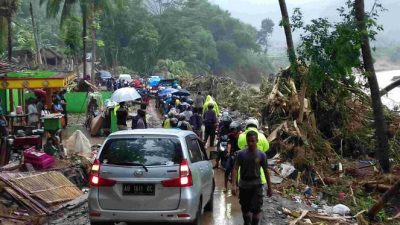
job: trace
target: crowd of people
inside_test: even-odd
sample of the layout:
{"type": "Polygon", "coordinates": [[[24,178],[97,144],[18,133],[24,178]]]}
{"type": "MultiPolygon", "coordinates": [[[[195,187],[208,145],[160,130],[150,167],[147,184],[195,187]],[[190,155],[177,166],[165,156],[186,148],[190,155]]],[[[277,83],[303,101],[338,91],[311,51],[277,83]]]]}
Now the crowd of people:
{"type": "Polygon", "coordinates": [[[269,150],[269,144],[264,134],[258,130],[260,128],[258,120],[254,118],[248,118],[245,122],[243,131],[242,124],[237,121],[233,121],[228,112],[220,112],[218,105],[210,94],[206,98],[199,92],[194,100],[169,95],[159,101],[158,106],[166,115],[162,125],[163,128],[168,128],[186,130],[191,130],[197,134],[203,140],[204,144],[209,143],[208,147],[214,147],[217,139],[216,147],[217,153],[214,169],[218,168],[222,165],[225,171],[224,180],[224,192],[228,190],[229,180],[232,183],[231,188],[233,195],[239,195],[240,202],[242,209],[244,225],[255,225],[259,224],[263,200],[264,186],[267,185],[267,195],[271,197],[272,193],[270,178],[267,168],[267,157],[265,153],[269,150]],[[224,150],[220,147],[221,141],[227,141],[227,146],[224,150]],[[204,136],[203,131],[202,127],[204,127],[204,136]]]}
{"type": "Polygon", "coordinates": [[[59,113],[63,115],[63,121],[64,129],[68,125],[67,102],[65,97],[66,89],[58,92],[54,92],[52,96],[52,102],[50,110],[47,106],[45,96],[47,95],[37,95],[36,98],[29,98],[27,101],[27,125],[37,128],[41,128],[43,125],[43,117],[52,113],[59,113]]]}
{"type": "MultiPolygon", "coordinates": [[[[211,94],[204,97],[199,91],[193,100],[187,97],[175,96],[172,94],[157,98],[156,106],[165,116],[161,126],[166,129],[176,129],[193,131],[209,147],[216,147],[217,156],[215,161],[214,170],[221,167],[225,170],[224,179],[224,192],[228,191],[229,187],[229,181],[231,181],[231,190],[233,195],[239,195],[240,203],[242,208],[243,218],[246,225],[254,225],[259,224],[263,199],[264,188],[267,184],[267,195],[271,196],[272,192],[270,179],[267,167],[267,157],[265,153],[269,150],[269,144],[264,134],[259,131],[259,123],[257,119],[253,118],[248,118],[245,122],[243,128],[241,123],[232,119],[229,113],[225,111],[221,113],[217,103],[211,94]],[[227,143],[226,148],[222,149],[221,144],[223,141],[227,143]]],[[[142,104],[140,109],[137,110],[137,114],[132,120],[132,129],[143,129],[147,128],[146,111],[146,104],[142,104]]],[[[128,129],[127,123],[128,113],[126,103],[120,103],[118,108],[116,108],[117,121],[119,130],[124,130],[128,129]]]]}

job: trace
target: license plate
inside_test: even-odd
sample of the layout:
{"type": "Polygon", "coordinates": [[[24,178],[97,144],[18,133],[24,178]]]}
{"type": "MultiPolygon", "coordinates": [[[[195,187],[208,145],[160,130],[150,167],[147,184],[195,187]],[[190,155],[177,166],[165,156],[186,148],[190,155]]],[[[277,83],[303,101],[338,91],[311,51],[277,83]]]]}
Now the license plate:
{"type": "Polygon", "coordinates": [[[124,184],[123,187],[123,194],[126,195],[154,195],[155,193],[155,185],[153,184],[124,184]]]}

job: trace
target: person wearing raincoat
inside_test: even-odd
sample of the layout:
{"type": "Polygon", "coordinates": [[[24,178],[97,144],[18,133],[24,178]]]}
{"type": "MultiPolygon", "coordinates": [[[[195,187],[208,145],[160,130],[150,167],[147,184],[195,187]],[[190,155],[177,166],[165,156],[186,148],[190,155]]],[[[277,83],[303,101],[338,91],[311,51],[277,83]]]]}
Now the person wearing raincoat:
{"type": "Polygon", "coordinates": [[[217,116],[221,115],[220,114],[220,111],[218,105],[211,95],[207,95],[206,99],[203,106],[203,115],[208,109],[209,104],[212,104],[213,105],[213,109],[217,116]]]}

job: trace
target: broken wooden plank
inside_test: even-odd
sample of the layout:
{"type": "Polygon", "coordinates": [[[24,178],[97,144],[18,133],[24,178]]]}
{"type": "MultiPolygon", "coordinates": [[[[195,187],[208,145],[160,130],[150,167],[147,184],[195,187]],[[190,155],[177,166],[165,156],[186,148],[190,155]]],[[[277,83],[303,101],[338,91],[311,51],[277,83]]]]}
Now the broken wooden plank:
{"type": "Polygon", "coordinates": [[[290,221],[289,225],[295,225],[307,215],[309,211],[307,210],[303,210],[300,216],[294,220],[290,221]]]}
{"type": "Polygon", "coordinates": [[[33,199],[30,195],[20,188],[15,185],[10,181],[1,176],[0,175],[0,180],[7,184],[10,187],[17,193],[21,195],[32,203],[46,214],[50,215],[48,214],[52,213],[45,207],[37,201],[33,199]]]}
{"type": "Polygon", "coordinates": [[[279,131],[281,130],[284,125],[285,123],[286,125],[286,121],[281,124],[275,129],[274,130],[268,137],[267,139],[270,143],[276,139],[279,131]]]}
{"type": "Polygon", "coordinates": [[[14,198],[18,201],[20,202],[28,208],[35,212],[36,213],[42,216],[46,215],[46,213],[38,207],[30,202],[28,199],[24,198],[25,197],[21,195],[15,191],[10,187],[5,187],[4,190],[8,193],[14,198]]]}
{"type": "Polygon", "coordinates": [[[324,187],[325,186],[326,187],[327,186],[325,182],[324,181],[324,180],[315,168],[314,170],[315,172],[318,177],[321,181],[324,187]]]}

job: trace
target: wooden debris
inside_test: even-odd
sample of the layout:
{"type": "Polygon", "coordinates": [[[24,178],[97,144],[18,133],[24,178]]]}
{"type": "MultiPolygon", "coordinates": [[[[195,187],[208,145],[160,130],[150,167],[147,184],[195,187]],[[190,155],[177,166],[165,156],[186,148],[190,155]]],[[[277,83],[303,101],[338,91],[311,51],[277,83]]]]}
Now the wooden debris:
{"type": "Polygon", "coordinates": [[[353,189],[350,185],[350,193],[353,200],[354,205],[358,206],[357,205],[357,203],[354,193],[353,189]]]}
{"type": "Polygon", "coordinates": [[[46,212],[45,211],[34,204],[26,198],[15,191],[11,188],[9,187],[5,187],[4,190],[8,193],[14,198],[18,201],[20,202],[28,208],[39,215],[45,215],[50,213],[46,212]]]}
{"type": "Polygon", "coordinates": [[[290,221],[289,225],[295,225],[300,221],[307,215],[309,211],[307,210],[303,210],[300,216],[294,220],[290,221]]]}
{"type": "Polygon", "coordinates": [[[323,185],[323,186],[327,186],[325,182],[324,181],[324,180],[321,176],[316,169],[314,170],[316,174],[321,181],[323,185]]]}
{"type": "Polygon", "coordinates": [[[376,215],[384,206],[389,200],[397,194],[400,188],[400,180],[398,180],[390,189],[385,192],[377,203],[376,203],[369,209],[368,214],[369,218],[374,218],[376,215]]]}
{"type": "Polygon", "coordinates": [[[61,173],[55,171],[51,171],[18,178],[11,179],[11,182],[20,187],[26,190],[31,194],[32,194],[46,203],[50,205],[51,204],[63,202],[75,199],[83,194],[80,190],[61,173]]]}
{"type": "MultiPolygon", "coordinates": [[[[0,175],[0,180],[12,188],[11,191],[12,192],[22,196],[23,198],[27,200],[27,204],[30,206],[33,206],[30,208],[37,208],[40,210],[37,210],[38,214],[41,215],[44,213],[49,215],[50,213],[50,211],[45,207],[37,201],[33,199],[30,195],[20,188],[15,185],[9,180],[5,178],[6,177],[0,175]]],[[[2,175],[4,175],[3,173],[2,175]]]]}

